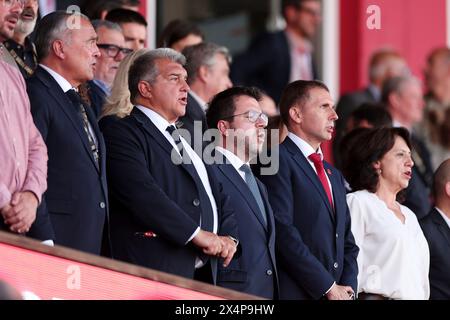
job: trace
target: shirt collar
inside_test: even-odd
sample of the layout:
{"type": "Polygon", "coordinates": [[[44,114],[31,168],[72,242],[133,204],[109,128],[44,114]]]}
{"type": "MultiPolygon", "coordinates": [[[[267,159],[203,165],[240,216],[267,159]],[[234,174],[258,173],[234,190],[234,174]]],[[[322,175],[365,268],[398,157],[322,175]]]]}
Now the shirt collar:
{"type": "Polygon", "coordinates": [[[442,210],[437,207],[435,207],[435,208],[439,213],[442,217],[449,227],[450,229],[450,218],[445,214],[444,213],[442,210]]]}
{"type": "Polygon", "coordinates": [[[248,163],[245,163],[238,157],[232,152],[220,146],[215,146],[216,150],[220,152],[224,155],[237,171],[239,171],[242,166],[242,165],[247,164],[248,166],[248,163]]]}
{"type": "Polygon", "coordinates": [[[39,64],[42,68],[46,70],[55,80],[61,88],[65,94],[69,90],[73,89],[72,85],[63,77],[58,73],[47,66],[43,65],[44,64],[39,64]]]}
{"type": "Polygon", "coordinates": [[[174,123],[170,123],[164,118],[159,114],[153,110],[148,108],[141,105],[136,105],[136,107],[146,115],[158,129],[161,133],[165,134],[167,127],[171,125],[175,125],[174,123]]]}
{"type": "Polygon", "coordinates": [[[320,145],[317,151],[308,143],[304,140],[302,139],[298,136],[291,132],[290,133],[289,131],[288,136],[297,146],[305,157],[309,160],[309,156],[314,153],[318,153],[320,155],[322,162],[323,160],[323,154],[320,145]]]}
{"type": "Polygon", "coordinates": [[[200,97],[191,90],[190,92],[189,90],[189,93],[194,99],[201,107],[205,112],[207,108],[207,103],[200,97]]]}

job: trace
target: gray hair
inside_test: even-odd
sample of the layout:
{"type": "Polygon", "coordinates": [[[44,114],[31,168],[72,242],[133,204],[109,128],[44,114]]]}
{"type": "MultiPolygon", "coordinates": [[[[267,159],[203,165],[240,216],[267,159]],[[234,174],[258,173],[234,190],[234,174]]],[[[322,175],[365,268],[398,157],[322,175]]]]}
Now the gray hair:
{"type": "Polygon", "coordinates": [[[156,81],[156,79],[160,72],[157,67],[156,61],[162,59],[167,59],[173,62],[180,63],[183,67],[186,63],[186,59],[183,54],[169,48],[158,48],[150,51],[137,58],[131,66],[128,75],[129,80],[128,83],[130,94],[130,99],[132,103],[135,103],[135,99],[140,95],[138,85],[140,81],[146,81],[152,84],[156,81]]]}
{"type": "Polygon", "coordinates": [[[113,30],[122,33],[122,29],[119,24],[107,20],[103,20],[97,19],[96,20],[92,20],[91,22],[95,31],[98,33],[98,29],[102,27],[103,27],[109,30],[113,30]]]}
{"type": "Polygon", "coordinates": [[[85,20],[90,21],[88,17],[83,14],[78,12],[69,13],[60,10],[51,13],[43,17],[39,22],[36,29],[36,36],[35,43],[37,54],[39,61],[45,58],[49,55],[54,41],[59,40],[70,41],[69,37],[71,33],[72,28],[67,20],[71,17],[75,16],[85,20]]]}
{"type": "Polygon", "coordinates": [[[419,79],[413,76],[401,76],[399,77],[393,77],[386,80],[383,85],[382,92],[382,102],[388,105],[389,101],[389,96],[394,93],[399,94],[401,94],[403,90],[405,85],[409,83],[414,83],[420,85],[420,82],[421,83],[419,79]]]}
{"type": "Polygon", "coordinates": [[[188,75],[188,85],[192,84],[196,79],[198,74],[198,71],[201,66],[206,66],[210,69],[216,62],[216,54],[222,54],[226,59],[229,65],[231,62],[231,56],[228,49],[226,47],[217,45],[217,44],[209,42],[204,42],[196,45],[190,46],[185,48],[182,53],[184,54],[187,60],[186,68],[188,75]]]}

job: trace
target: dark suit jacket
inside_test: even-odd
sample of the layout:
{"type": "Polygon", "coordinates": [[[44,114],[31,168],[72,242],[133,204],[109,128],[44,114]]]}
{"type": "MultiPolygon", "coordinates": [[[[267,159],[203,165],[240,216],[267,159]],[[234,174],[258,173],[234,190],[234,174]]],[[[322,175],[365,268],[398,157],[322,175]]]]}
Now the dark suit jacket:
{"type": "Polygon", "coordinates": [[[340,142],[345,134],[347,122],[350,117],[351,113],[359,108],[362,104],[367,103],[374,103],[378,101],[368,86],[367,88],[357,91],[346,94],[341,97],[337,105],[336,111],[339,118],[336,122],[336,135],[333,141],[333,150],[335,165],[340,168],[341,162],[340,164],[341,157],[339,153],[339,146],[340,142]]]}
{"type": "Polygon", "coordinates": [[[436,209],[433,208],[427,216],[419,221],[428,243],[430,251],[430,270],[429,274],[430,284],[430,299],[441,299],[450,300],[450,254],[450,229],[445,221],[436,209]]]}
{"type": "Polygon", "coordinates": [[[325,162],[324,166],[331,183],[334,201],[335,214],[330,206],[327,196],[316,173],[293,141],[289,137],[280,145],[279,154],[279,172],[275,175],[261,175],[260,178],[269,191],[269,200],[274,211],[276,226],[276,241],[278,268],[280,281],[280,299],[320,299],[332,285],[335,280],[337,284],[351,286],[357,293],[357,255],[359,250],[355,243],[350,228],[350,218],[343,178],[341,173],[325,162]]]}
{"type": "Polygon", "coordinates": [[[406,191],[404,205],[411,209],[416,215],[418,219],[425,217],[431,209],[430,192],[432,181],[433,171],[430,159],[430,154],[425,144],[413,134],[411,135],[412,151],[412,158],[414,162],[414,166],[412,169],[412,177],[406,191]]]}
{"type": "Polygon", "coordinates": [[[47,146],[49,159],[48,164],[48,188],[44,196],[44,201],[38,210],[48,211],[55,232],[57,244],[96,254],[100,253],[105,222],[107,215],[107,190],[105,170],[105,145],[94,115],[89,108],[86,108],[87,114],[98,141],[100,156],[100,168],[98,168],[93,157],[80,115],[69,99],[58,84],[49,73],[39,66],[35,73],[27,82],[27,89],[31,104],[31,110],[36,126],[40,131],[47,146]]]}
{"type": "MultiPolygon", "coordinates": [[[[171,158],[172,146],[147,116],[135,107],[130,115],[120,120],[114,125],[106,127],[104,133],[108,152],[107,169],[109,185],[111,212],[111,236],[113,257],[136,264],[193,279],[196,257],[202,254],[193,244],[187,241],[201,223],[213,215],[208,196],[193,165],[189,164],[175,165],[171,158]],[[157,237],[143,237],[142,232],[153,231],[157,237]]],[[[218,208],[219,214],[224,213],[225,198],[221,198],[220,188],[209,171],[209,178],[218,208]]],[[[216,278],[217,260],[210,258],[212,280],[216,278]]],[[[210,229],[202,226],[205,231],[212,231],[212,224],[210,229]]],[[[219,215],[219,219],[227,215],[219,215]]]]}
{"type": "Polygon", "coordinates": [[[88,81],[87,84],[88,92],[91,104],[91,107],[95,115],[96,120],[97,119],[101,116],[102,110],[104,104],[106,99],[106,95],[104,91],[93,81],[88,81]]]}
{"type": "Polygon", "coordinates": [[[202,146],[202,137],[194,137],[194,121],[201,121],[202,127],[201,133],[203,134],[207,128],[206,118],[205,113],[203,109],[199,104],[192,96],[191,94],[188,94],[188,98],[185,115],[178,120],[177,123],[178,128],[188,130],[190,134],[190,140],[186,139],[190,144],[193,148],[195,146],[194,142],[194,138],[196,138],[196,141],[200,141],[200,146],[202,146]]]}
{"type": "MultiPolygon", "coordinates": [[[[255,86],[262,89],[278,103],[283,90],[289,81],[291,69],[291,60],[288,40],[284,31],[280,31],[273,33],[266,33],[256,38],[251,44],[247,51],[242,54],[235,57],[231,69],[231,79],[235,85],[255,86]]],[[[314,78],[318,78],[317,70],[313,62],[312,67],[314,78]]]]}
{"type": "MultiPolygon", "coordinates": [[[[224,192],[230,196],[230,201],[237,221],[239,242],[241,247],[240,257],[232,260],[229,266],[225,268],[219,264],[217,285],[239,291],[272,299],[277,296],[278,283],[275,259],[275,226],[272,209],[268,201],[267,191],[263,184],[257,180],[258,186],[265,205],[268,221],[266,229],[256,201],[246,183],[232,165],[224,161],[213,168],[223,187],[224,192]]],[[[221,233],[229,234],[226,224],[221,226],[221,233]]]]}

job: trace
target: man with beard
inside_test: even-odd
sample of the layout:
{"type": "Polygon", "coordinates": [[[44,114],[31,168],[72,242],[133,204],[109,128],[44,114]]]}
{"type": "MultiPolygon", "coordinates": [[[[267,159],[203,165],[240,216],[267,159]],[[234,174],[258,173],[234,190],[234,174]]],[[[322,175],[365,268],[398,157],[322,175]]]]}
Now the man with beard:
{"type": "Polygon", "coordinates": [[[8,51],[3,44],[3,42],[12,37],[13,34],[20,15],[24,6],[25,0],[4,0],[0,2],[1,10],[1,14],[0,19],[1,23],[0,28],[0,60],[5,62],[16,68],[18,67],[14,59],[8,51]]]}
{"type": "MultiPolygon", "coordinates": [[[[277,297],[278,285],[275,257],[275,224],[271,207],[268,200],[267,190],[262,183],[253,176],[249,164],[261,150],[264,140],[264,129],[267,125],[268,121],[267,115],[263,113],[259,104],[262,94],[258,89],[245,87],[234,87],[221,92],[213,98],[206,114],[209,128],[215,128],[220,132],[220,138],[216,150],[215,158],[217,165],[213,167],[215,175],[222,185],[224,192],[230,196],[230,203],[234,211],[237,224],[239,242],[242,253],[237,259],[233,259],[228,267],[219,265],[218,269],[217,284],[227,288],[272,299],[277,297]]],[[[222,223],[219,230],[223,234],[229,234],[229,225],[222,223]]]]}
{"type": "Polygon", "coordinates": [[[38,16],[38,0],[26,0],[24,3],[24,8],[17,22],[13,37],[5,41],[4,45],[16,62],[21,72],[25,79],[29,78],[33,73],[37,66],[37,56],[35,47],[29,36],[33,32],[38,16]]]}

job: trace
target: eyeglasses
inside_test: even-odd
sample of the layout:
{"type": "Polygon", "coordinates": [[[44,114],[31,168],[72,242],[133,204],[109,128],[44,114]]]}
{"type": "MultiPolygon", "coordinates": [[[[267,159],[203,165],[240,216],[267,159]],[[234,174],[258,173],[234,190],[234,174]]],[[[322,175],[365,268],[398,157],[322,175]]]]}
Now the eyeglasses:
{"type": "Polygon", "coordinates": [[[253,123],[255,123],[259,120],[261,120],[264,126],[267,126],[268,122],[268,116],[262,112],[259,112],[254,110],[250,110],[244,113],[238,114],[237,114],[225,117],[222,119],[227,119],[232,118],[238,116],[246,115],[249,121],[253,123]]]}
{"type": "Polygon", "coordinates": [[[3,0],[3,2],[4,6],[8,6],[11,7],[17,3],[22,9],[27,1],[28,0],[26,0],[3,0]]]}
{"type": "Polygon", "coordinates": [[[116,45],[110,44],[97,44],[97,48],[98,47],[105,50],[108,57],[115,58],[117,57],[120,52],[125,56],[133,52],[133,50],[128,48],[122,48],[116,45]]]}

